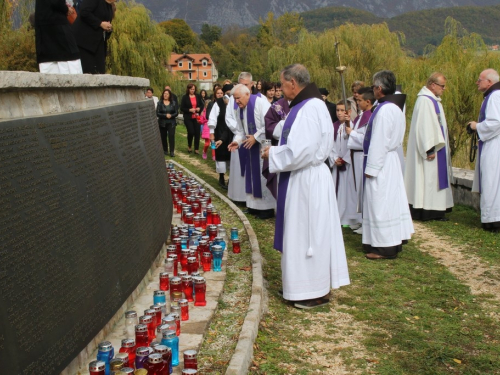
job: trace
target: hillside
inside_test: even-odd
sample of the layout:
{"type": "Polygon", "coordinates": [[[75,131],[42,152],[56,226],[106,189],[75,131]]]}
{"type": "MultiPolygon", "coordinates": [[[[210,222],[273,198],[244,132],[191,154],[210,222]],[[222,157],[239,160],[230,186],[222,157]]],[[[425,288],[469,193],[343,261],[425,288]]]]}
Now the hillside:
{"type": "Polygon", "coordinates": [[[273,12],[276,17],[288,12],[301,12],[310,11],[328,6],[345,7],[351,7],[356,9],[370,12],[378,17],[388,18],[413,11],[458,6],[482,6],[498,4],[498,0],[376,0],[369,1],[360,0],[233,0],[136,0],[150,10],[153,18],[159,22],[174,18],[184,19],[194,31],[199,32],[203,23],[220,26],[224,28],[233,24],[243,27],[248,27],[258,24],[259,18],[264,18],[268,12],[273,12]]]}
{"type": "Polygon", "coordinates": [[[455,7],[409,12],[392,18],[384,18],[378,17],[372,13],[352,8],[334,7],[327,7],[301,13],[306,28],[311,31],[322,31],[329,28],[333,28],[347,22],[355,24],[369,24],[386,22],[391,31],[402,31],[406,37],[406,48],[420,55],[427,44],[439,45],[444,35],[444,22],[448,15],[458,20],[467,31],[479,33],[487,44],[500,44],[500,33],[497,25],[500,18],[500,5],[495,6],[475,7],[471,6],[455,7]]]}

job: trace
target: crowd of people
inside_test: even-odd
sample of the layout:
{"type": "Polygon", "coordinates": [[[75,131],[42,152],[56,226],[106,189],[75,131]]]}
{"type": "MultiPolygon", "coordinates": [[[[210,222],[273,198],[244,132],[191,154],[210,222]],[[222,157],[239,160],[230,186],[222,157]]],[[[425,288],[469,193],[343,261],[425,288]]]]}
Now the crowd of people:
{"type": "MultiPolygon", "coordinates": [[[[228,189],[228,197],[258,218],[267,219],[276,216],[274,248],[283,253],[281,262],[284,299],[292,301],[297,308],[313,308],[327,303],[330,290],[350,283],[342,234],[342,225],[360,234],[365,257],[370,260],[395,259],[414,233],[413,220],[448,220],[445,214],[453,209],[452,172],[447,123],[441,100],[446,88],[446,77],[438,72],[431,74],[419,93],[413,110],[405,159],[402,146],[406,128],[406,97],[397,86],[394,72],[381,70],[374,75],[370,86],[356,80],[351,86],[352,96],[330,102],[328,90],[311,83],[309,73],[303,65],[294,64],[283,68],[279,85],[263,81],[253,82],[251,73],[241,72],[236,83],[228,82],[214,88],[213,97],[197,95],[196,88],[190,84],[182,100],[182,110],[188,121],[188,152],[199,149],[197,141],[202,130],[191,122],[200,115],[205,141],[204,158],[210,141],[215,147],[213,155],[220,185],[228,189]],[[226,186],[225,176],[229,171],[230,175],[226,186]]],[[[471,121],[468,126],[479,135],[479,149],[473,191],[481,193],[481,220],[484,230],[500,231],[500,199],[496,193],[500,178],[500,173],[495,161],[500,148],[500,90],[499,75],[495,70],[487,69],[481,73],[476,83],[485,98],[477,121],[471,121]]],[[[160,117],[164,112],[156,110],[160,117]]]]}

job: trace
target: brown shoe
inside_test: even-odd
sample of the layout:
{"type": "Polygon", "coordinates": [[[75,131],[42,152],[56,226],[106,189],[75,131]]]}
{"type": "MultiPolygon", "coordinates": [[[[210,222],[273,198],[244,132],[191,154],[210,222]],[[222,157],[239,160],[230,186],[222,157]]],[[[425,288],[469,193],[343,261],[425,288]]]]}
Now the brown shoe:
{"type": "Polygon", "coordinates": [[[394,259],[398,256],[385,256],[378,254],[373,253],[369,253],[365,255],[366,258],[370,260],[388,259],[394,259]]]}

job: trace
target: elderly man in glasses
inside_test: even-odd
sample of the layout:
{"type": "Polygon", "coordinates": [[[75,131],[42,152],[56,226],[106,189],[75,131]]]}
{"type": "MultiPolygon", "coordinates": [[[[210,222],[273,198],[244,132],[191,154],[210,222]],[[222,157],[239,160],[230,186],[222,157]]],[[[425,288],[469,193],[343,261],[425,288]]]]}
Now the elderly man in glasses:
{"type": "Polygon", "coordinates": [[[412,219],[425,221],[432,220],[446,221],[445,213],[450,212],[453,206],[453,200],[451,186],[452,172],[451,159],[449,150],[448,131],[447,124],[441,101],[441,97],[446,87],[446,77],[441,73],[435,72],[430,75],[425,86],[419,92],[413,113],[408,141],[405,174],[405,184],[412,219]]]}

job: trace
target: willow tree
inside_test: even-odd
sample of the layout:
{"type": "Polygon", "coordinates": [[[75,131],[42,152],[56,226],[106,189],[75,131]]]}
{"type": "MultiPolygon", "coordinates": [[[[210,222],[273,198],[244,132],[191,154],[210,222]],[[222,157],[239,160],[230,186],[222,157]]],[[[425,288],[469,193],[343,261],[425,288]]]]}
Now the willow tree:
{"type": "Polygon", "coordinates": [[[166,69],[167,64],[174,46],[175,42],[170,36],[166,35],[161,27],[150,19],[149,11],[143,6],[132,2],[128,3],[122,2],[118,4],[113,24],[113,32],[109,42],[108,72],[112,74],[142,77],[148,78],[156,92],[161,92],[164,86],[176,80],[166,69]]]}

